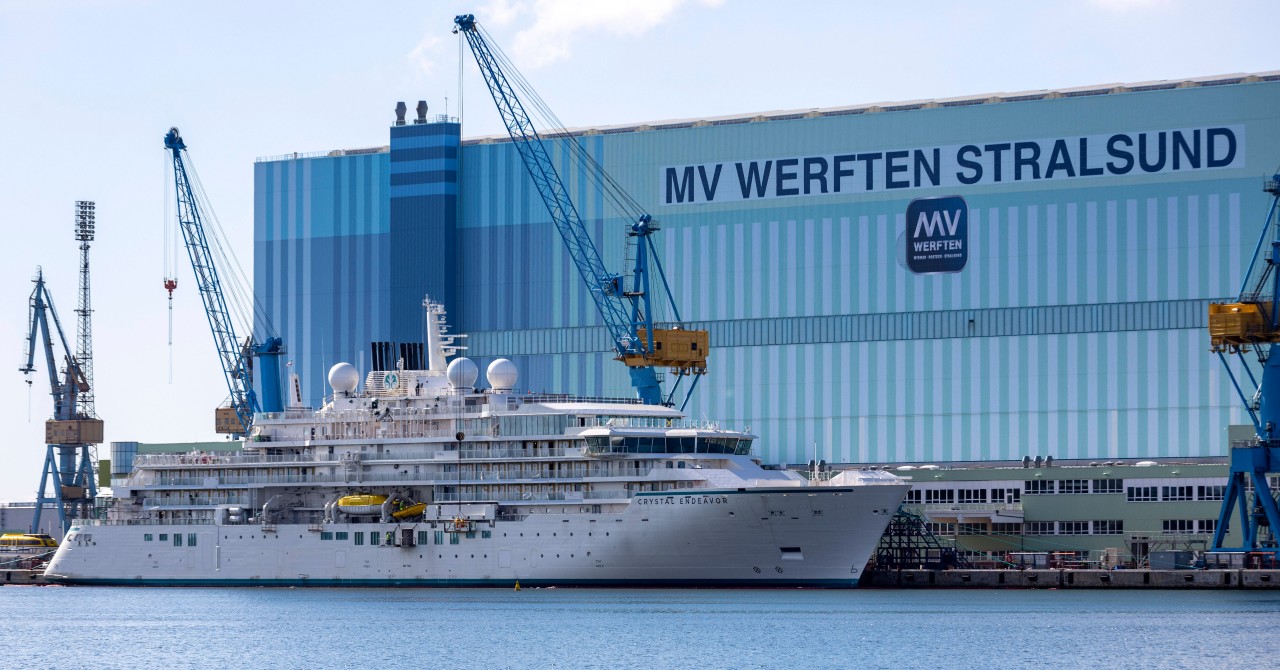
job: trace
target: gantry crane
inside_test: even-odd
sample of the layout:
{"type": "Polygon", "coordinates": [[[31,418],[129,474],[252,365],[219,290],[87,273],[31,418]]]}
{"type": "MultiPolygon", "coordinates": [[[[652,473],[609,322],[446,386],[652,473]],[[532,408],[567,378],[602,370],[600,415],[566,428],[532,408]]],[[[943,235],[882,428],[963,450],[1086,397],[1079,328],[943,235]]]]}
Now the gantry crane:
{"type": "Polygon", "coordinates": [[[40,268],[38,268],[29,302],[29,333],[26,350],[26,364],[19,369],[26,376],[34,371],[38,332],[41,338],[54,406],[53,418],[46,422],[45,429],[47,449],[30,532],[40,532],[41,511],[52,502],[57,508],[62,529],[65,534],[74,518],[85,518],[90,515],[96,492],[91,445],[102,442],[103,422],[86,411],[81,399],[91,392],[91,387],[81,365],[69,347],[40,268]],[[59,373],[53,338],[55,332],[63,353],[64,366],[59,373]]]}
{"type": "Polygon", "coordinates": [[[603,171],[578,143],[571,139],[565,145],[588,165],[588,178],[599,179],[606,198],[631,221],[627,230],[627,242],[634,245],[634,263],[629,288],[626,278],[607,270],[534,125],[512,82],[518,84],[526,97],[547,116],[550,112],[502,53],[492,45],[472,14],[456,16],[454,32],[464,35],[511,138],[610,334],[617,358],[627,366],[639,399],[648,404],[671,404],[683,376],[694,375],[684,401],[686,405],[700,376],[706,372],[709,338],[708,331],[679,328],[680,317],[650,236],[659,229],[658,223],[603,171]],[[677,325],[662,327],[655,323],[651,290],[651,257],[677,325]],[[677,376],[677,382],[664,399],[657,368],[666,367],[677,376]]]}
{"type": "Polygon", "coordinates": [[[1209,305],[1209,327],[1212,351],[1218,354],[1255,427],[1256,438],[1246,445],[1230,445],[1229,478],[1212,543],[1212,551],[1279,551],[1280,513],[1274,493],[1268,483],[1267,474],[1280,472],[1280,354],[1280,281],[1280,220],[1276,217],[1280,202],[1280,173],[1264,181],[1264,190],[1273,197],[1270,208],[1236,303],[1209,305]],[[1240,547],[1224,547],[1232,517],[1237,510],[1243,540],[1240,547]],[[1256,376],[1246,355],[1256,358],[1262,369],[1256,376]],[[1244,377],[1252,387],[1252,393],[1247,395],[1240,383],[1244,377]],[[1238,375],[1233,369],[1232,356],[1244,374],[1238,375]]]}
{"type": "MultiPolygon", "coordinates": [[[[282,410],[282,398],[279,361],[284,352],[281,339],[270,334],[260,340],[251,335],[242,342],[237,337],[204,225],[204,206],[196,197],[197,189],[193,188],[194,173],[188,169],[184,155],[187,146],[175,126],[165,135],[164,143],[172,158],[178,221],[211,329],[230,395],[229,406],[216,409],[215,424],[216,432],[247,436],[255,411],[278,412],[282,410]],[[261,357],[262,402],[253,388],[253,360],[261,357]]],[[[171,292],[176,283],[166,277],[165,288],[171,292]]]]}

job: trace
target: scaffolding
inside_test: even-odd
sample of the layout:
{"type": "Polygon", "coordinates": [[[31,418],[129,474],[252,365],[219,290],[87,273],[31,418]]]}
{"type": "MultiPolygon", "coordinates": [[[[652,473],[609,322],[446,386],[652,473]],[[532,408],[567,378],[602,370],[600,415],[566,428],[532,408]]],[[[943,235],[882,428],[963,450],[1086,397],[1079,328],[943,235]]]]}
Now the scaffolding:
{"type": "Polygon", "coordinates": [[[946,544],[930,531],[925,518],[900,506],[883,534],[877,549],[874,567],[876,571],[887,571],[909,569],[950,569],[970,567],[969,561],[952,546],[946,544]]]}

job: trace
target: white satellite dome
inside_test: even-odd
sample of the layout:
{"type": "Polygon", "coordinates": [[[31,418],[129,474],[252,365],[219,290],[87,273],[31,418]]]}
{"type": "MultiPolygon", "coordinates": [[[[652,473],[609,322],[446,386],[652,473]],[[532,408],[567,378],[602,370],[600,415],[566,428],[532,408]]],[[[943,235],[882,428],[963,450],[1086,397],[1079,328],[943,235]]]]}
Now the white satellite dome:
{"type": "Polygon", "coordinates": [[[487,368],[486,377],[491,388],[495,390],[507,391],[513,388],[518,378],[517,366],[510,359],[499,358],[491,362],[487,368]]]}
{"type": "Polygon", "coordinates": [[[461,357],[450,362],[447,368],[447,376],[451,385],[456,389],[473,388],[478,377],[478,367],[470,358],[461,357]]]}
{"type": "Polygon", "coordinates": [[[349,363],[341,362],[331,367],[328,376],[328,380],[329,384],[335,392],[346,393],[352,393],[357,389],[359,382],[359,374],[355,367],[349,363]]]}

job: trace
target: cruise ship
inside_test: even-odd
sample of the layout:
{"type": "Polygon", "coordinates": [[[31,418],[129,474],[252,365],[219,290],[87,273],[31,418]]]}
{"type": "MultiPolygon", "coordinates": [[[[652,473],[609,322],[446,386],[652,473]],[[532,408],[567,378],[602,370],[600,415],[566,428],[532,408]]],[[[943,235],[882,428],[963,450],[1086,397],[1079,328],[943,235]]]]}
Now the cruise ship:
{"type": "Polygon", "coordinates": [[[764,466],[751,455],[752,433],[689,420],[677,410],[626,399],[520,393],[514,363],[498,358],[486,368],[487,389],[476,389],[479,371],[448,332],[443,305],[427,300],[424,361],[368,373],[362,383],[355,366],[339,362],[328,373],[332,393],[319,409],[294,408],[258,415],[239,452],[138,455],[128,476],[114,481],[103,518],[75,521],[45,572],[54,583],[108,585],[493,587],[531,586],[854,587],[909,485],[883,471],[844,471],[827,478],[764,466]]]}

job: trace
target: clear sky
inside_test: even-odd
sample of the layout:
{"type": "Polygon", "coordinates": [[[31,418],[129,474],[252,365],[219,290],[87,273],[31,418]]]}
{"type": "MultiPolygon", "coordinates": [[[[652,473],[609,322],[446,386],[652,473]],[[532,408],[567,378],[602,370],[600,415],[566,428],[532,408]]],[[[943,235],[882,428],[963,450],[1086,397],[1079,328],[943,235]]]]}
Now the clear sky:
{"type": "MultiPolygon", "coordinates": [[[[78,247],[72,236],[74,200],[96,200],[98,233],[92,252],[97,407],[109,441],[165,442],[214,439],[212,413],[227,391],[186,256],[179,256],[171,384],[164,274],[165,156],[161,139],[170,126],[180,127],[216,213],[247,270],[252,264],[252,173],[255,156],[386,145],[395,102],[427,99],[433,112],[458,113],[458,38],[450,33],[454,14],[473,12],[567,125],[584,126],[1199,76],[1280,69],[1271,41],[1270,3],[1178,0],[1078,0],[993,2],[705,0],[488,0],[408,3],[96,0],[49,2],[0,0],[0,258],[0,352],[9,352],[11,367],[0,380],[5,438],[0,441],[0,501],[33,501],[44,456],[43,422],[53,411],[41,352],[29,387],[18,370],[24,356],[30,279],[41,264],[69,336],[74,338],[78,247]]],[[[468,53],[464,53],[465,137],[504,132],[468,53]]]]}

